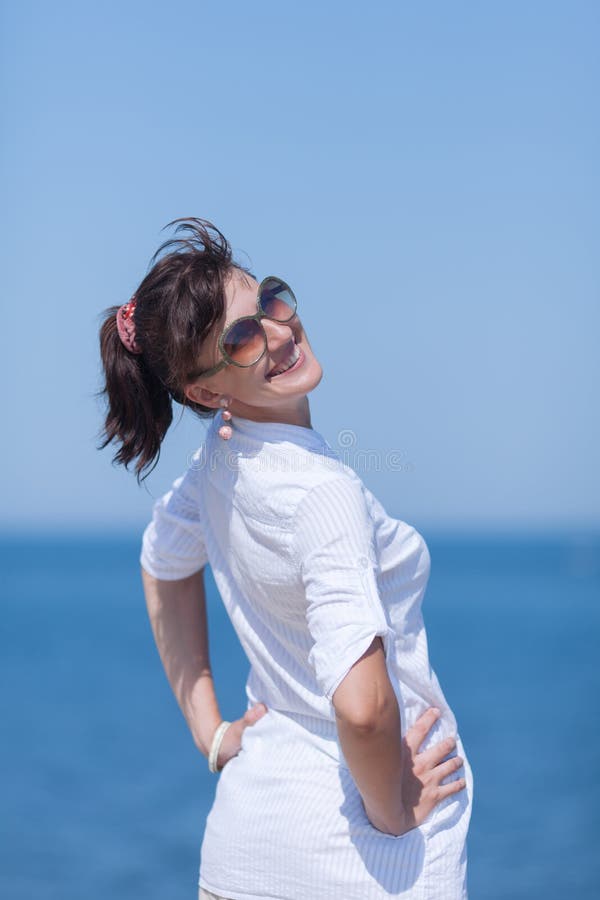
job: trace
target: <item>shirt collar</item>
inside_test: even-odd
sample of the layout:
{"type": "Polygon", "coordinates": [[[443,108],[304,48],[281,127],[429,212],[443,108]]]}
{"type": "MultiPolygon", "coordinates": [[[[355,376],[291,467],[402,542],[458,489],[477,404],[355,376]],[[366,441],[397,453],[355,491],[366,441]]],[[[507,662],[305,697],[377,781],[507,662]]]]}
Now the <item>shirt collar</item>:
{"type": "MultiPolygon", "coordinates": [[[[229,422],[232,428],[233,434],[231,441],[222,441],[229,444],[237,436],[261,443],[268,442],[290,442],[312,450],[324,450],[335,453],[321,433],[312,428],[280,422],[260,422],[248,419],[234,414],[229,422]]],[[[217,434],[219,427],[225,423],[218,410],[211,423],[212,430],[217,434]]]]}

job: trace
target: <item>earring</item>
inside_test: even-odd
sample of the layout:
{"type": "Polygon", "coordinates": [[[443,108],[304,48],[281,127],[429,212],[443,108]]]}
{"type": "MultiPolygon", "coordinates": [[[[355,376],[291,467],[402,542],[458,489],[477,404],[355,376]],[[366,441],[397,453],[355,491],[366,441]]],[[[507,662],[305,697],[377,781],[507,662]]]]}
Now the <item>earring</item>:
{"type": "MultiPolygon", "coordinates": [[[[223,397],[220,402],[220,407],[223,407],[221,414],[223,420],[227,422],[231,420],[232,414],[227,408],[229,400],[223,397]]],[[[225,424],[220,426],[218,430],[219,436],[225,440],[230,439],[233,433],[233,428],[229,425],[225,424]]]]}

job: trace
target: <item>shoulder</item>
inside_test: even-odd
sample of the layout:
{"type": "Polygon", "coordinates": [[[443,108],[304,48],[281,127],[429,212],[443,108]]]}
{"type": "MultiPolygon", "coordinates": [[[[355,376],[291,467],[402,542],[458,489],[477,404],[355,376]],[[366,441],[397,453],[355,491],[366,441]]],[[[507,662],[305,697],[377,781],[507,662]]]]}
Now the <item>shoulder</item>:
{"type": "Polygon", "coordinates": [[[354,500],[362,503],[366,502],[365,488],[359,476],[348,466],[340,462],[335,468],[315,473],[315,477],[306,482],[298,500],[298,508],[305,508],[315,505],[329,505],[337,500],[346,501],[354,500]]]}
{"type": "Polygon", "coordinates": [[[302,492],[298,495],[295,513],[297,518],[303,518],[309,512],[321,511],[325,512],[330,511],[334,513],[342,508],[351,507],[364,513],[368,514],[367,491],[360,477],[349,467],[341,462],[338,467],[327,472],[321,472],[303,486],[302,492]]]}
{"type": "Polygon", "coordinates": [[[346,468],[337,455],[317,452],[282,442],[253,455],[240,455],[232,461],[235,474],[231,479],[235,505],[251,516],[278,524],[283,530],[293,530],[295,515],[302,501],[321,485],[339,478],[347,478],[346,468]]]}
{"type": "Polygon", "coordinates": [[[350,467],[345,467],[317,480],[313,485],[305,490],[296,505],[293,521],[293,529],[296,545],[306,552],[311,547],[351,543],[356,539],[359,543],[373,534],[373,523],[366,495],[366,490],[359,476],[350,467]]]}

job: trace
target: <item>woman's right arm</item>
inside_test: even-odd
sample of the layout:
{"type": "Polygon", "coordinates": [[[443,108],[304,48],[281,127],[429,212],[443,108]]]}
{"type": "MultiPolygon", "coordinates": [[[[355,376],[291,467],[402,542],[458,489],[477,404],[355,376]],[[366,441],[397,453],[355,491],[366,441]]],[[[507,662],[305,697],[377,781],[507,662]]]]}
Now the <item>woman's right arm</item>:
{"type": "Polygon", "coordinates": [[[168,680],[198,748],[207,757],[216,728],[222,720],[218,705],[210,666],[204,580],[203,569],[188,577],[175,580],[163,580],[153,577],[141,566],[142,579],[148,613],[157,648],[168,680]]]}
{"type": "Polygon", "coordinates": [[[443,786],[438,783],[458,766],[456,759],[441,763],[453,747],[445,740],[420,754],[418,750],[436,720],[429,710],[402,736],[398,702],[387,671],[383,640],[395,638],[379,593],[377,578],[377,553],[374,527],[359,479],[338,473],[309,490],[301,499],[296,510],[293,548],[306,596],[306,622],[314,642],[307,657],[323,695],[334,705],[341,748],[373,826],[396,836],[420,824],[439,801],[464,786],[459,780],[443,786]]]}
{"type": "Polygon", "coordinates": [[[447,796],[465,787],[464,778],[441,786],[441,780],[462,766],[462,759],[457,756],[442,762],[456,744],[450,737],[419,755],[418,750],[438,716],[432,709],[427,710],[403,738],[397,699],[387,672],[382,640],[377,636],[366,652],[353,666],[334,692],[332,702],[335,710],[338,734],[342,750],[363,801],[367,815],[373,825],[380,830],[398,836],[421,824],[437,804],[447,796]]]}

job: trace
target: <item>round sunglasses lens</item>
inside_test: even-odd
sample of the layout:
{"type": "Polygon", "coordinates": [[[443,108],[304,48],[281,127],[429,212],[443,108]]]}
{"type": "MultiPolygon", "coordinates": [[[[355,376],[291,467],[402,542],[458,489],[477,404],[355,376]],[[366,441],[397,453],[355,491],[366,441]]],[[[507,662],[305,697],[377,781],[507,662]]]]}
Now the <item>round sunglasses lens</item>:
{"type": "Polygon", "coordinates": [[[263,312],[268,317],[282,322],[290,320],[293,316],[296,310],[296,299],[291,289],[285,282],[275,278],[267,278],[263,284],[260,297],[260,305],[263,312]]]}
{"type": "Polygon", "coordinates": [[[248,319],[237,323],[228,330],[223,340],[223,347],[231,359],[244,366],[253,364],[259,359],[265,348],[265,341],[264,332],[256,320],[248,319]]]}

